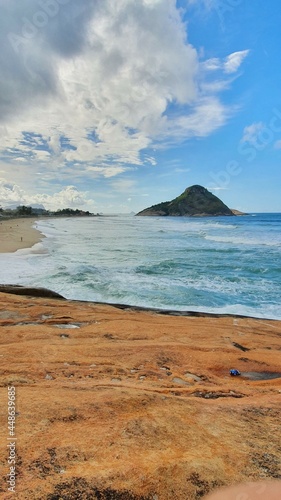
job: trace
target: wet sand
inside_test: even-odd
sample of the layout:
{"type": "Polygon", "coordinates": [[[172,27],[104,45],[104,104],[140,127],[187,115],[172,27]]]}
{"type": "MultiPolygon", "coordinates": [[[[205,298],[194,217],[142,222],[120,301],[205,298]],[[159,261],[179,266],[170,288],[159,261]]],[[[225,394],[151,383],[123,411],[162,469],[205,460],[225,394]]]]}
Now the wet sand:
{"type": "Polygon", "coordinates": [[[44,235],[39,231],[33,227],[34,223],[38,220],[35,218],[19,218],[13,219],[0,220],[0,253],[8,253],[15,252],[20,249],[29,248],[38,243],[44,238],[44,235]]]}

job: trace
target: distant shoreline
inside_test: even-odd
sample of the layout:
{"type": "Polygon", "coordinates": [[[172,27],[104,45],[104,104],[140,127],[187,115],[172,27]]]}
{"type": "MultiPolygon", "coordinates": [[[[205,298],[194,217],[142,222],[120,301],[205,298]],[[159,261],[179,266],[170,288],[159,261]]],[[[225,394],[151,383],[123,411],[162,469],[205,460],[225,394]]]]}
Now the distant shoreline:
{"type": "MultiPolygon", "coordinates": [[[[13,253],[21,249],[30,248],[36,244],[41,242],[45,235],[33,227],[35,222],[41,220],[48,220],[67,219],[71,218],[76,219],[85,218],[89,219],[99,217],[107,218],[108,217],[119,217],[128,214],[104,214],[84,216],[84,215],[75,216],[71,215],[61,215],[57,216],[51,215],[43,215],[29,215],[17,216],[13,215],[0,217],[0,253],[13,253]]],[[[264,214],[263,212],[245,213],[240,212],[238,215],[249,216],[264,214]]],[[[280,214],[278,212],[274,213],[269,212],[265,214],[272,215],[280,214]]],[[[175,217],[171,216],[169,217],[173,218],[175,217]]],[[[195,218],[194,216],[189,218],[195,218]]]]}

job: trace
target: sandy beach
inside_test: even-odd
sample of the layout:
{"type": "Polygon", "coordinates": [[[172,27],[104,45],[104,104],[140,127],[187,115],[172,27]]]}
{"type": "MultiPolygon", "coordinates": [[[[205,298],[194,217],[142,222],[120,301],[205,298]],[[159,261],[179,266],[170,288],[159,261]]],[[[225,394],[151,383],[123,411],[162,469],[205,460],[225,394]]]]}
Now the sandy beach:
{"type": "Polygon", "coordinates": [[[14,252],[20,249],[30,248],[37,243],[41,241],[44,236],[39,231],[32,227],[37,219],[35,218],[18,218],[16,219],[0,220],[0,253],[9,253],[14,252]]]}
{"type": "MultiPolygon", "coordinates": [[[[0,395],[3,408],[0,417],[0,443],[7,443],[8,387],[15,387],[16,409],[17,464],[16,495],[18,500],[68,498],[135,500],[198,500],[219,486],[264,479],[281,479],[280,441],[281,341],[281,322],[240,317],[192,316],[176,316],[93,303],[33,297],[30,289],[27,297],[0,293],[0,360],[0,395]],[[230,377],[229,368],[237,368],[241,376],[230,377]]],[[[8,473],[6,446],[0,448],[0,460],[4,470],[0,485],[1,499],[15,498],[8,492],[4,474],[8,473]]]]}

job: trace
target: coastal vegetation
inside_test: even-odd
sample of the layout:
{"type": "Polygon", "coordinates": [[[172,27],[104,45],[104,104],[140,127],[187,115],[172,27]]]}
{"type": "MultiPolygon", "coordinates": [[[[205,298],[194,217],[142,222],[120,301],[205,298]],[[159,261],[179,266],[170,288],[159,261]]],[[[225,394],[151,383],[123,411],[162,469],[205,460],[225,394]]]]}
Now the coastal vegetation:
{"type": "Polygon", "coordinates": [[[90,212],[79,209],[75,209],[67,208],[59,209],[56,211],[50,211],[43,208],[38,208],[30,206],[21,205],[15,208],[9,208],[3,209],[5,208],[0,207],[0,217],[4,218],[25,217],[49,216],[56,217],[74,217],[89,216],[100,215],[96,214],[90,212]]]}
{"type": "Polygon", "coordinates": [[[193,185],[185,190],[183,193],[171,201],[163,202],[145,209],[137,214],[139,216],[184,216],[188,217],[195,216],[232,216],[234,215],[233,211],[226,206],[221,200],[202,186],[198,185],[193,185]]]}

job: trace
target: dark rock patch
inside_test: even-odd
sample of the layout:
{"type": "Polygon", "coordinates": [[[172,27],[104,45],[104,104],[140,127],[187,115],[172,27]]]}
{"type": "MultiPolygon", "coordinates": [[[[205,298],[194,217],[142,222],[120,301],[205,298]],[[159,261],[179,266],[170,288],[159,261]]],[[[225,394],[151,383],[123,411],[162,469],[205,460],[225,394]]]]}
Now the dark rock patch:
{"type": "Polygon", "coordinates": [[[280,458],[271,453],[254,453],[251,458],[253,464],[262,472],[264,476],[276,479],[281,479],[280,462],[280,458]]]}
{"type": "Polygon", "coordinates": [[[47,496],[46,500],[152,500],[154,496],[142,496],[136,495],[127,490],[120,490],[120,491],[109,488],[101,489],[92,485],[83,478],[74,478],[70,481],[62,483],[56,485],[54,492],[47,496]]]}
{"type": "Polygon", "coordinates": [[[210,483],[202,478],[197,472],[192,472],[188,478],[187,478],[196,489],[196,498],[202,498],[215,488],[217,488],[224,485],[221,481],[213,481],[210,483]]]}
{"type": "Polygon", "coordinates": [[[65,300],[65,298],[59,294],[51,290],[44,288],[38,287],[31,287],[18,285],[2,284],[0,286],[0,292],[13,294],[20,295],[25,295],[35,297],[44,297],[61,299],[65,300]]]}
{"type": "Polygon", "coordinates": [[[245,352],[248,351],[250,351],[250,349],[241,345],[241,344],[234,342],[233,341],[232,345],[237,348],[245,352]]]}
{"type": "Polygon", "coordinates": [[[232,391],[228,392],[216,391],[196,391],[192,393],[193,396],[208,399],[215,399],[227,397],[240,398],[244,397],[245,395],[241,393],[239,393],[232,391]]]}

